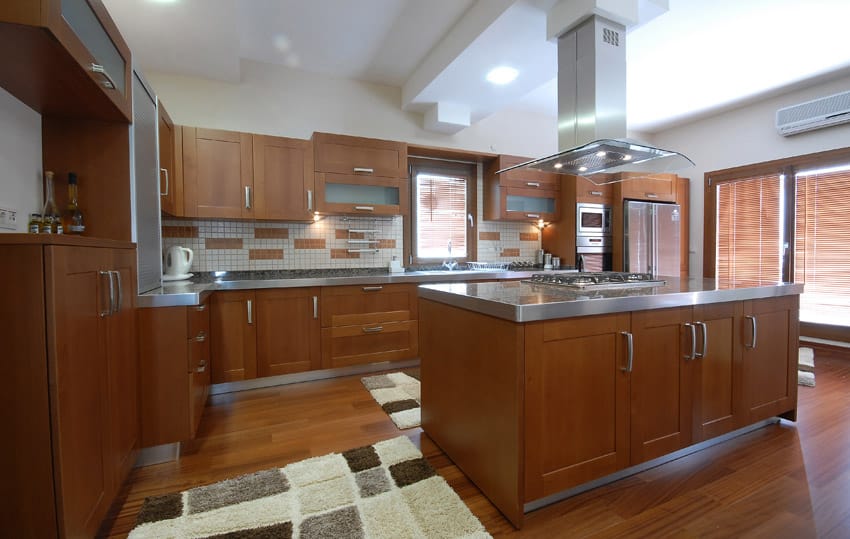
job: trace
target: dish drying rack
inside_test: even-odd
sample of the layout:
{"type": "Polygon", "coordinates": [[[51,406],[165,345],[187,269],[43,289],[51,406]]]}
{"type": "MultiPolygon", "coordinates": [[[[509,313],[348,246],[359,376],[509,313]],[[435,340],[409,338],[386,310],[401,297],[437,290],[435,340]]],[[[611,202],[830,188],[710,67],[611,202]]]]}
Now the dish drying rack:
{"type": "Polygon", "coordinates": [[[507,270],[510,266],[510,262],[466,262],[469,269],[477,271],[507,270]]]}
{"type": "MultiPolygon", "coordinates": [[[[381,250],[376,246],[381,242],[376,236],[380,231],[376,229],[364,228],[349,228],[347,242],[349,246],[347,253],[377,253],[381,250]],[[352,235],[362,235],[362,238],[358,237],[353,238],[352,235]]],[[[343,221],[348,221],[352,227],[358,222],[365,224],[370,221],[375,222],[383,219],[356,220],[348,218],[343,218],[343,221]]]]}

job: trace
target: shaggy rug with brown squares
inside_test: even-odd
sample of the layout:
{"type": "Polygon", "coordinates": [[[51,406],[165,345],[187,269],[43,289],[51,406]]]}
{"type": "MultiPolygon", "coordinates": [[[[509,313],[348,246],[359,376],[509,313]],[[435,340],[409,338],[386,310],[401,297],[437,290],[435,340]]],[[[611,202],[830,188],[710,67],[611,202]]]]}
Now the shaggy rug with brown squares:
{"type": "Polygon", "coordinates": [[[421,398],[420,383],[417,378],[401,372],[365,377],[360,380],[372,396],[389,416],[399,429],[418,427],[421,423],[420,404],[421,398]]]}

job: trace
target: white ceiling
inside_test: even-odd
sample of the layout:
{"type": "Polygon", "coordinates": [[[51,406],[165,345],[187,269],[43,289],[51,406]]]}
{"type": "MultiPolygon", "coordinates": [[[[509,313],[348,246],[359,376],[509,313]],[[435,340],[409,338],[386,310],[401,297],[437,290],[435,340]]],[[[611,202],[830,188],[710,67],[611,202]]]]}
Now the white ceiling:
{"type": "MultiPolygon", "coordinates": [[[[291,68],[400,87],[404,109],[426,111],[439,102],[466,109],[473,123],[507,106],[556,116],[556,45],[546,41],[546,13],[557,0],[177,0],[170,3],[153,0],[104,0],[143,71],[161,71],[235,82],[240,79],[240,58],[281,65],[291,68]],[[515,83],[497,88],[483,81],[487,70],[502,63],[516,67],[521,72],[515,83]]],[[[629,31],[627,39],[627,117],[630,130],[652,132],[777,92],[813,78],[850,73],[850,47],[847,43],[846,21],[850,20],[850,0],[669,0],[669,11],[629,31]]]]}

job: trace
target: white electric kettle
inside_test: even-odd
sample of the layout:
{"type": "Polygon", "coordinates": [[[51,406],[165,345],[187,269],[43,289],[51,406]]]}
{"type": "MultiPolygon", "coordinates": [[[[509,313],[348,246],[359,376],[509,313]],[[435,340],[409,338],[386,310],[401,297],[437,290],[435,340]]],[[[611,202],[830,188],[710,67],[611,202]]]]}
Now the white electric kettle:
{"type": "Polygon", "coordinates": [[[174,276],[187,274],[190,270],[193,259],[193,250],[179,246],[173,246],[168,249],[165,255],[164,265],[166,275],[174,276]]]}

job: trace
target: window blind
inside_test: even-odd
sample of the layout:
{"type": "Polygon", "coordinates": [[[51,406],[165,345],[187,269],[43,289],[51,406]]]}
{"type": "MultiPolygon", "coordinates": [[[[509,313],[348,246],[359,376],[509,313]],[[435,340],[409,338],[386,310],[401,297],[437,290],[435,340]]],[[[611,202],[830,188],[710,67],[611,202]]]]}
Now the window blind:
{"type": "Polygon", "coordinates": [[[796,174],[795,282],[805,282],[805,291],[801,298],[801,303],[806,311],[810,311],[822,322],[833,324],[850,320],[850,211],[850,197],[847,192],[850,187],[850,165],[796,174]]]}
{"type": "Polygon", "coordinates": [[[420,258],[466,258],[468,249],[466,219],[467,197],[467,178],[426,173],[417,173],[416,177],[416,217],[417,221],[416,256],[420,258]]]}
{"type": "Polygon", "coordinates": [[[781,282],[781,227],[782,217],[780,196],[781,188],[781,174],[742,178],[717,185],[717,199],[716,278],[737,284],[754,285],[764,282],[781,282]]]}

